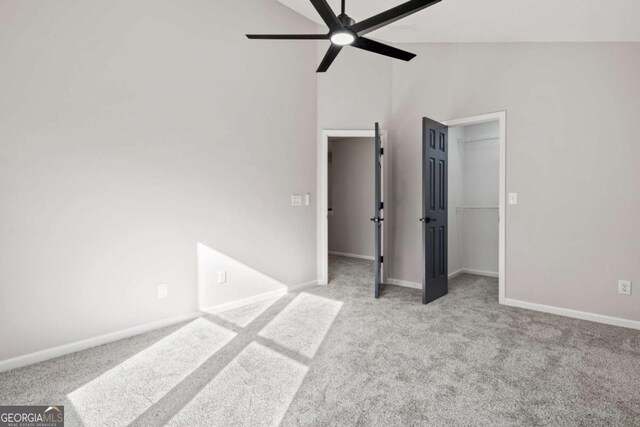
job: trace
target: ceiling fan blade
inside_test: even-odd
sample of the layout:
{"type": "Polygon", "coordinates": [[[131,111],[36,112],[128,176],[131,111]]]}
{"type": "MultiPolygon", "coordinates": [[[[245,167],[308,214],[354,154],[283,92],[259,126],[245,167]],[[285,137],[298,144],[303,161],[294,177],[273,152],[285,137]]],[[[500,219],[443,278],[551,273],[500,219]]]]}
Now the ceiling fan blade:
{"type": "Polygon", "coordinates": [[[416,55],[412,53],[381,43],[374,40],[363,37],[358,37],[352,44],[352,46],[361,49],[375,53],[406,61],[413,59],[416,55]]]}
{"type": "Polygon", "coordinates": [[[332,44],[331,45],[328,50],[320,64],[317,70],[318,73],[322,72],[326,72],[329,67],[337,56],[343,46],[332,44]]]}
{"type": "Polygon", "coordinates": [[[312,4],[316,10],[330,30],[335,30],[343,28],[342,24],[334,13],[329,5],[326,0],[310,0],[312,4]]]}
{"type": "Polygon", "coordinates": [[[426,8],[439,2],[442,0],[411,0],[402,4],[350,26],[350,29],[359,35],[363,35],[373,31],[426,8]]]}
{"type": "Polygon", "coordinates": [[[329,39],[329,34],[246,34],[246,37],[250,39],[258,39],[281,40],[320,40],[329,39]]]}

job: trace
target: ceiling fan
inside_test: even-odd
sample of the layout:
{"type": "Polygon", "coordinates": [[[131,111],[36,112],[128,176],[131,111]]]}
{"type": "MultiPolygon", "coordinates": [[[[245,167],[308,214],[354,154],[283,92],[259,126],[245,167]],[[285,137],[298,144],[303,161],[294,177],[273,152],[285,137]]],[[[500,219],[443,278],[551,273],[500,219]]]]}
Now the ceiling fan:
{"type": "Polygon", "coordinates": [[[331,45],[316,71],[325,73],[343,47],[347,45],[375,53],[406,61],[413,59],[416,55],[412,53],[363,37],[366,34],[435,4],[442,0],[411,0],[360,22],[355,21],[345,13],[345,0],[341,0],[341,14],[336,16],[326,0],[310,0],[313,5],[329,29],[328,34],[247,34],[248,39],[295,40],[320,40],[327,39],[331,41],[331,45]]]}

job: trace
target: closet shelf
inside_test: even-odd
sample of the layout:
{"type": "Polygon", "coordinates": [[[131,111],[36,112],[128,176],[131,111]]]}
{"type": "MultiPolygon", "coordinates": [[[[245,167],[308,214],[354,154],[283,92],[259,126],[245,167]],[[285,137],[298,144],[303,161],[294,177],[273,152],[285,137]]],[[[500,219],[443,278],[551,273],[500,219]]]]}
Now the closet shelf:
{"type": "Polygon", "coordinates": [[[463,142],[467,143],[485,141],[495,140],[500,139],[500,135],[487,135],[483,136],[466,138],[458,138],[458,142],[463,142]]]}

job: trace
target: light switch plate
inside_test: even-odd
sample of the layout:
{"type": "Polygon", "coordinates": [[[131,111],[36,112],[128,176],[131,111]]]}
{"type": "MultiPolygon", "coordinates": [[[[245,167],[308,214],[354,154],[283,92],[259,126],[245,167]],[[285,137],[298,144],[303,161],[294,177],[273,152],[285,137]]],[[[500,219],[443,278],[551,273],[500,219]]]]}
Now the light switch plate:
{"type": "Polygon", "coordinates": [[[227,278],[226,277],[226,270],[222,270],[218,272],[218,282],[219,284],[223,284],[226,283],[227,278]]]}
{"type": "Polygon", "coordinates": [[[618,283],[618,293],[620,294],[627,295],[631,295],[632,283],[631,281],[627,280],[619,280],[618,283]]]}
{"type": "Polygon", "coordinates": [[[511,205],[517,205],[518,201],[518,193],[509,193],[508,198],[508,203],[511,205]]]}

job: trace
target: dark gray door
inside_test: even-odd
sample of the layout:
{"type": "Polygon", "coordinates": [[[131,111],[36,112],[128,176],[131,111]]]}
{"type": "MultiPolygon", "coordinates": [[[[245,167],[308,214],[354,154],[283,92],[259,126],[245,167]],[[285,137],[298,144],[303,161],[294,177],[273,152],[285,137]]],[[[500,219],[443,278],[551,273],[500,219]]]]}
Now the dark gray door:
{"type": "Polygon", "coordinates": [[[382,211],[383,207],[382,194],[382,182],[381,175],[383,150],[379,124],[375,122],[375,144],[374,167],[375,175],[374,182],[375,191],[374,202],[374,217],[370,219],[374,222],[374,294],[375,298],[379,298],[382,284],[381,281],[381,274],[383,258],[382,249],[382,230],[381,230],[383,218],[382,211]]]}
{"type": "Polygon", "coordinates": [[[423,257],[422,302],[426,304],[448,293],[447,220],[448,205],[447,188],[447,178],[448,130],[447,126],[425,117],[423,121],[422,160],[422,201],[422,245],[423,257]]]}

